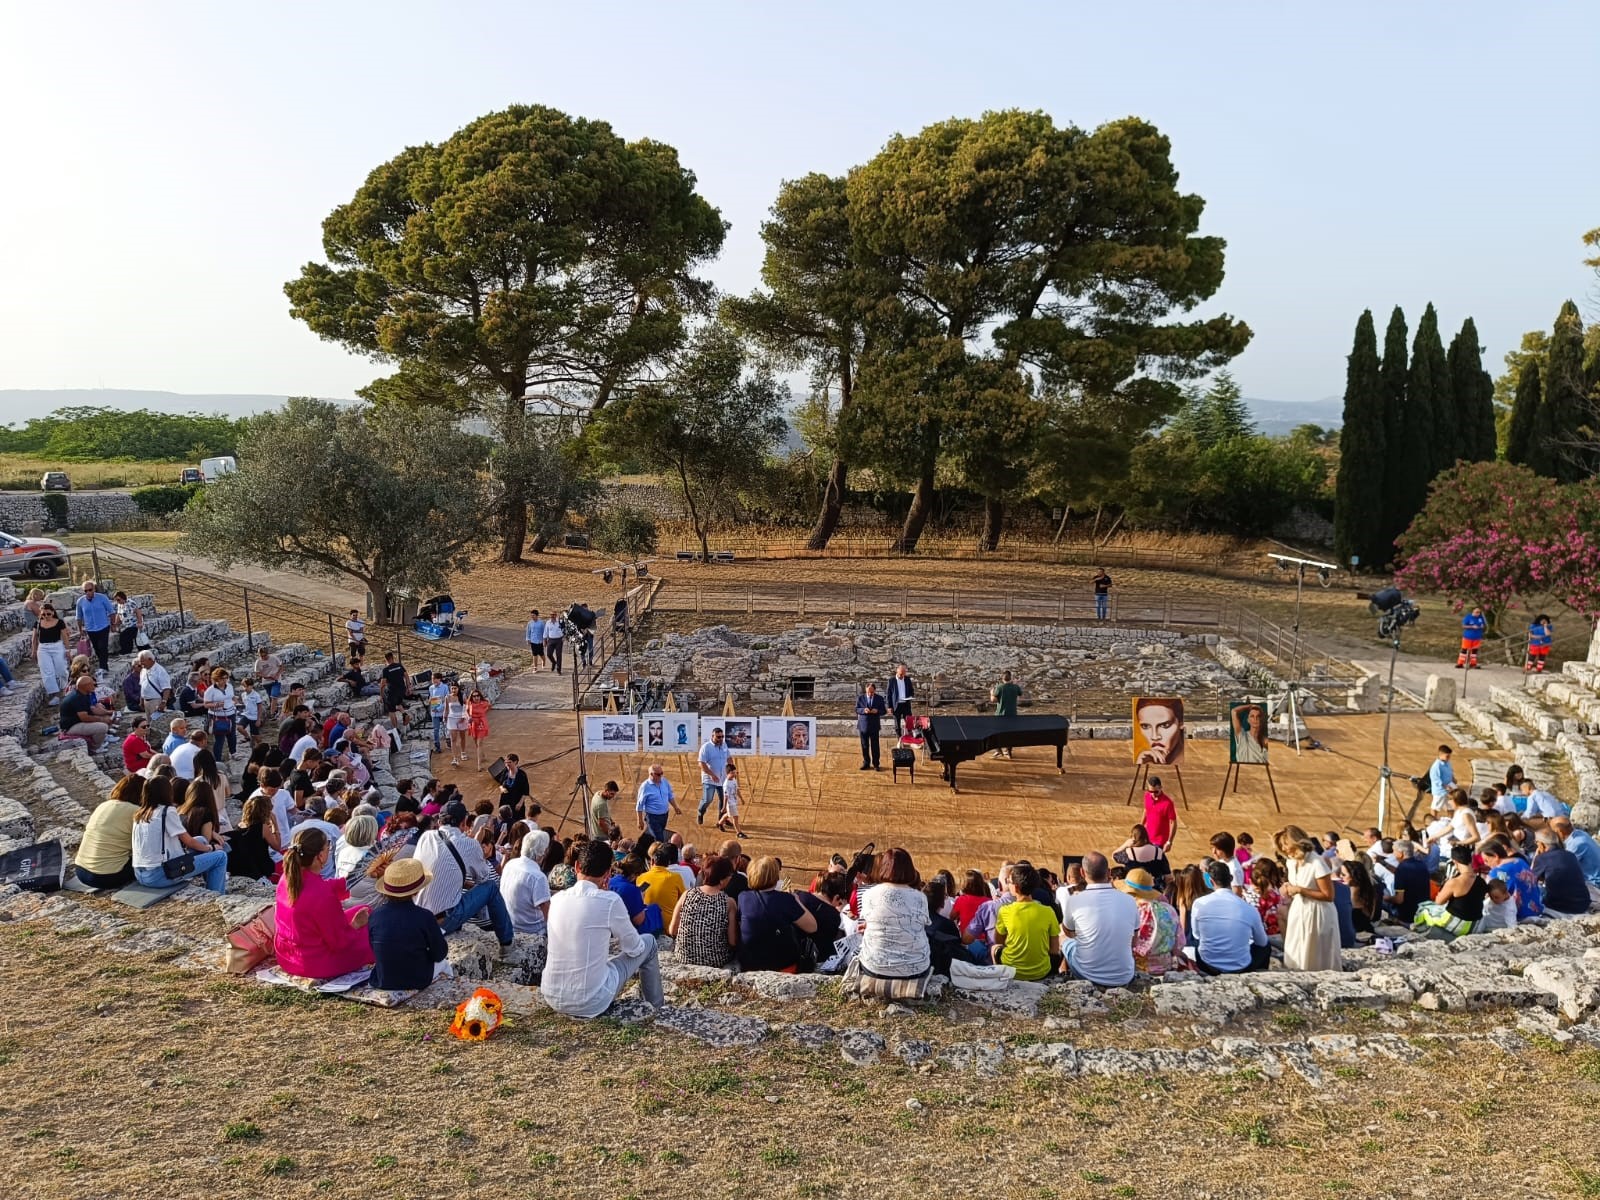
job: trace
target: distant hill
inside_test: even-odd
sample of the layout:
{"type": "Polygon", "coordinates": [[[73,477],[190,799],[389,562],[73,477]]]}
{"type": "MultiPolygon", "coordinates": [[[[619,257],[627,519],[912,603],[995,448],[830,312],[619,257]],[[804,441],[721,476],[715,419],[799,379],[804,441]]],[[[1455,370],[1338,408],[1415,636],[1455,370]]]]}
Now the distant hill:
{"type": "Polygon", "coordinates": [[[1339,428],[1342,424],[1343,397],[1333,396],[1314,401],[1298,402],[1287,402],[1245,397],[1244,402],[1260,433],[1269,436],[1281,436],[1289,434],[1297,427],[1304,424],[1314,424],[1327,429],[1339,428]]]}
{"type": "Polygon", "coordinates": [[[235,417],[244,416],[281,407],[288,397],[278,395],[250,394],[183,394],[170,392],[121,389],[68,389],[50,390],[0,389],[0,424],[21,424],[33,417],[46,415],[58,409],[76,407],[98,407],[125,410],[147,409],[158,412],[219,414],[235,417]]]}

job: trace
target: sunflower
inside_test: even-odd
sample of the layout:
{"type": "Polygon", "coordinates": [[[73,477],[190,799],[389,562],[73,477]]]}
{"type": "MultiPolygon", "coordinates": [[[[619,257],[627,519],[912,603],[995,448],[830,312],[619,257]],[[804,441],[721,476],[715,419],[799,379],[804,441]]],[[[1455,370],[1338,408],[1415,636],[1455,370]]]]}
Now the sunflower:
{"type": "Polygon", "coordinates": [[[490,1037],[500,1026],[503,1004],[499,997],[489,989],[478,988],[470,998],[458,1005],[450,1030],[453,1035],[463,1040],[482,1041],[490,1037]]]}

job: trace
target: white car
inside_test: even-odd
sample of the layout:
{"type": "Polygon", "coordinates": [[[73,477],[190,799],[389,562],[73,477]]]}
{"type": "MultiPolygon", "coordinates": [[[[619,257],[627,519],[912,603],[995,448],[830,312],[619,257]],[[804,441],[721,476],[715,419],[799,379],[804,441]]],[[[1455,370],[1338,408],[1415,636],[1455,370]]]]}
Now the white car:
{"type": "Polygon", "coordinates": [[[21,537],[0,531],[0,576],[22,576],[42,580],[51,578],[66,569],[70,557],[67,549],[60,541],[39,537],[21,537]]]}

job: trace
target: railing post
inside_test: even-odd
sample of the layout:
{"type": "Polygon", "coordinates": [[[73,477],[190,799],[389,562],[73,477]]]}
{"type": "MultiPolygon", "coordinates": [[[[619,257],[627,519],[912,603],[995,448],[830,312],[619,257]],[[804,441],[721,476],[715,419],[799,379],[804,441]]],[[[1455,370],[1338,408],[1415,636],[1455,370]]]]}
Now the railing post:
{"type": "Polygon", "coordinates": [[[250,651],[254,652],[253,629],[248,588],[241,587],[243,605],[247,634],[247,647],[250,651]]]}
{"type": "Polygon", "coordinates": [[[330,647],[330,661],[336,661],[337,655],[333,615],[327,613],[328,632],[330,647]]]}
{"type": "Polygon", "coordinates": [[[92,544],[91,555],[92,567],[97,587],[102,577],[101,574],[98,553],[97,542],[92,544]]]}
{"type": "Polygon", "coordinates": [[[181,628],[186,626],[179,568],[178,564],[174,562],[172,567],[174,579],[176,598],[176,602],[181,628]]]}

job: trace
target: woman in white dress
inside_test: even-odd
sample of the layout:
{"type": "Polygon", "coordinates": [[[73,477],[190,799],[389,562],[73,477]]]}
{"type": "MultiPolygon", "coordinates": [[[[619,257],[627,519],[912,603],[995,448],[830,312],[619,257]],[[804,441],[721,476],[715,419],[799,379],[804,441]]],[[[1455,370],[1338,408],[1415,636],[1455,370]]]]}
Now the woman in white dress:
{"type": "Polygon", "coordinates": [[[1278,832],[1275,839],[1278,851],[1286,859],[1288,880],[1281,892],[1291,899],[1284,930],[1284,964],[1290,970],[1317,971],[1337,971],[1342,969],[1338,920],[1334,902],[1332,868],[1326,859],[1315,851],[1315,846],[1303,829],[1292,825],[1278,832]]]}

